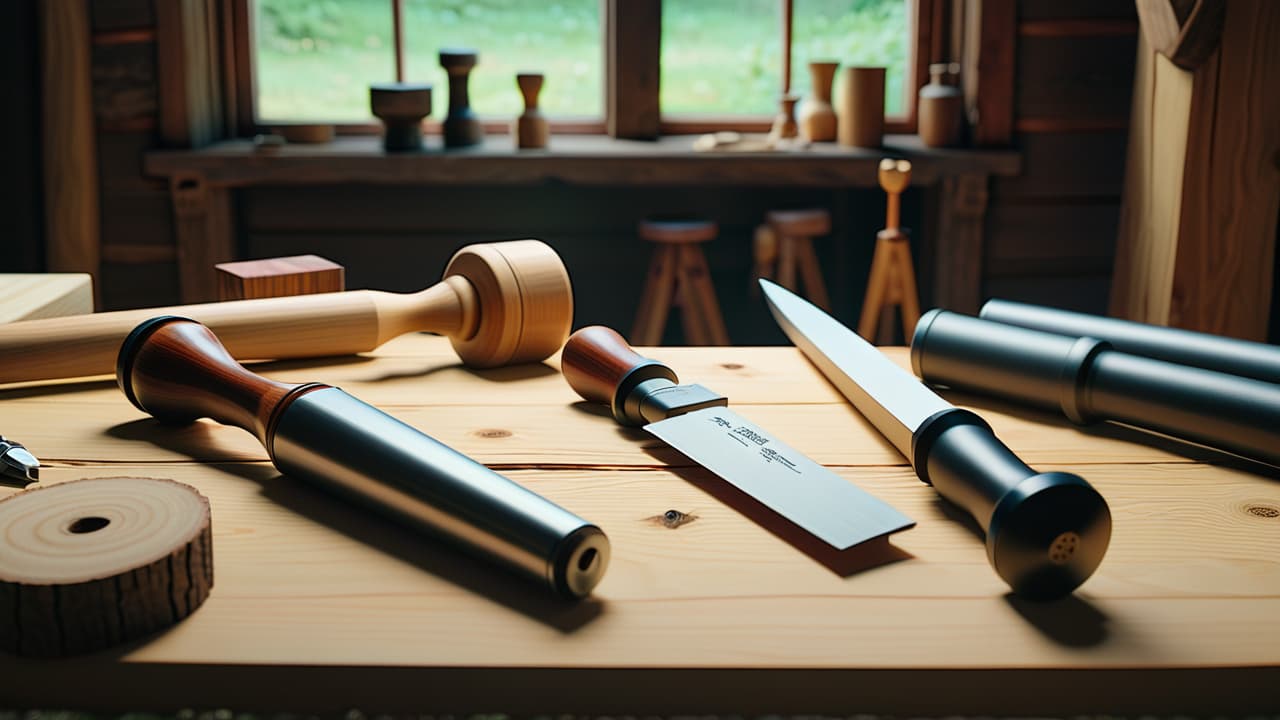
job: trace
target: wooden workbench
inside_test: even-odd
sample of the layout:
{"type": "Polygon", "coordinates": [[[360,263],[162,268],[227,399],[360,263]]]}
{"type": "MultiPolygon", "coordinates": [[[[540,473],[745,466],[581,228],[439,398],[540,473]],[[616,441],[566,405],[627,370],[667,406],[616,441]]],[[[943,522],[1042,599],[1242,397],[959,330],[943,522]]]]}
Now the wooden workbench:
{"type": "MultiPolygon", "coordinates": [[[[977,529],[945,504],[791,347],[653,349],[682,375],[727,394],[739,411],[840,474],[916,518],[919,527],[895,536],[891,554],[824,556],[787,541],[787,528],[752,510],[753,520],[725,504],[736,499],[721,483],[641,431],[619,429],[603,412],[579,402],[557,372],[558,363],[482,372],[464,370],[441,338],[409,335],[365,357],[265,364],[264,374],[290,381],[320,380],[341,386],[602,526],[613,541],[613,565],[592,599],[575,605],[552,600],[542,591],[278,474],[249,433],[205,421],[184,428],[163,427],[130,406],[109,379],[0,389],[0,430],[24,443],[45,462],[44,483],[111,475],[165,476],[197,486],[212,502],[217,582],[206,605],[171,631],[116,651],[71,660],[35,662],[0,655],[0,707],[47,706],[116,710],[230,707],[262,710],[613,713],[790,712],[925,714],[1228,713],[1277,710],[1280,694],[1280,483],[1255,469],[1223,465],[1224,458],[1114,428],[1086,434],[1054,416],[954,395],[951,399],[980,411],[1007,443],[1036,468],[1076,470],[1107,496],[1114,518],[1113,542],[1101,568],[1071,599],[1043,606],[1012,599],[989,566],[977,529]],[[672,508],[697,518],[672,530],[658,518],[672,508]]],[[[887,351],[905,364],[905,349],[887,351]]]]}

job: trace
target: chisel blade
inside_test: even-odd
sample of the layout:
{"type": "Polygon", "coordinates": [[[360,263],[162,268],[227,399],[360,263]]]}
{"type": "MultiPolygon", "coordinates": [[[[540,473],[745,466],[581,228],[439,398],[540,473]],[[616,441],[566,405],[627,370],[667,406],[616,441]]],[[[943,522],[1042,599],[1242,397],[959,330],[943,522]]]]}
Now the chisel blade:
{"type": "Polygon", "coordinates": [[[646,425],[645,430],[788,520],[837,549],[842,550],[876,538],[913,527],[915,522],[887,504],[827,469],[726,407],[709,407],[646,425]]]}

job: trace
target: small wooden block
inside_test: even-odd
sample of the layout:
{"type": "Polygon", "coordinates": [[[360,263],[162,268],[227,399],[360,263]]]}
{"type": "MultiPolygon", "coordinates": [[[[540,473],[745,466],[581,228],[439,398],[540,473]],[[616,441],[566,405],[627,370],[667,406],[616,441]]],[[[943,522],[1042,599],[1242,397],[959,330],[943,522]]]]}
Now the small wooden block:
{"type": "Polygon", "coordinates": [[[89,274],[68,273],[64,274],[0,274],[0,323],[87,314],[94,312],[92,278],[89,274]]]}
{"type": "Polygon", "coordinates": [[[288,257],[224,263],[215,266],[218,276],[219,301],[290,296],[344,291],[345,287],[344,267],[314,254],[288,257]]]}

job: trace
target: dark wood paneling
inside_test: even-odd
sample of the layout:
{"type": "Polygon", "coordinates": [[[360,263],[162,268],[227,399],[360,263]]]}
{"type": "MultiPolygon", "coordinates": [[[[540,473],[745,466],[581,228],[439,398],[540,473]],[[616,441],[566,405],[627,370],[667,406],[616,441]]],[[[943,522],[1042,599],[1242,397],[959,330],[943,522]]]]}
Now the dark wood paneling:
{"type": "Polygon", "coordinates": [[[173,245],[173,234],[172,203],[168,192],[155,190],[137,192],[104,190],[102,197],[102,222],[101,229],[104,251],[111,246],[156,245],[173,245]]]}
{"type": "Polygon", "coordinates": [[[1110,274],[1094,274],[1077,276],[1057,276],[1053,275],[1003,278],[994,278],[987,281],[984,294],[988,298],[997,298],[1051,306],[1081,312],[1105,315],[1110,284],[1110,274]]]}
{"type": "Polygon", "coordinates": [[[1059,122],[1126,119],[1130,111],[1137,35],[1126,35],[1047,37],[1020,37],[1017,50],[1016,112],[1020,118],[1051,118],[1059,122]]]}
{"type": "Polygon", "coordinates": [[[0,62],[3,66],[6,99],[10,104],[0,119],[0,146],[3,150],[4,163],[0,163],[0,181],[6,189],[0,196],[0,214],[4,219],[3,239],[0,243],[0,272],[36,272],[44,269],[43,222],[43,178],[40,157],[41,140],[39,119],[40,101],[38,80],[39,72],[35,2],[0,2],[0,62]]]}
{"type": "Polygon", "coordinates": [[[1041,20],[1091,18],[1136,19],[1136,10],[1134,2],[1127,0],[1019,0],[1019,20],[1041,20]]]}
{"type": "Polygon", "coordinates": [[[100,133],[98,138],[99,170],[101,186],[104,192],[118,191],[125,192],[167,191],[168,184],[160,179],[147,177],[142,174],[142,153],[156,145],[156,138],[153,132],[132,132],[130,133],[100,133]]]}
{"type": "Polygon", "coordinates": [[[987,277],[1018,275],[1081,274],[1108,274],[1113,264],[1120,209],[1118,200],[1108,203],[999,205],[990,209],[987,221],[987,239],[985,264],[987,277]]]}
{"type": "Polygon", "coordinates": [[[100,273],[102,288],[102,304],[104,310],[113,310],[174,305],[180,302],[177,267],[175,263],[127,264],[103,262],[100,273]]]}
{"type": "MultiPolygon", "coordinates": [[[[90,4],[92,25],[94,32],[113,31],[149,27],[155,24],[153,0],[92,0],[90,4]]],[[[158,0],[166,3],[171,0],[158,0]]]]}
{"type": "Polygon", "coordinates": [[[1127,132],[1038,133],[1021,135],[1017,140],[1024,157],[1023,175],[1011,178],[993,178],[993,203],[1031,199],[1056,199],[1076,197],[1119,197],[1123,185],[1125,151],[1128,138],[1127,132]]]}
{"type": "Polygon", "coordinates": [[[155,46],[153,42],[120,44],[94,45],[92,63],[94,113],[100,127],[106,128],[143,118],[153,121],[158,108],[155,66],[155,46]]]}

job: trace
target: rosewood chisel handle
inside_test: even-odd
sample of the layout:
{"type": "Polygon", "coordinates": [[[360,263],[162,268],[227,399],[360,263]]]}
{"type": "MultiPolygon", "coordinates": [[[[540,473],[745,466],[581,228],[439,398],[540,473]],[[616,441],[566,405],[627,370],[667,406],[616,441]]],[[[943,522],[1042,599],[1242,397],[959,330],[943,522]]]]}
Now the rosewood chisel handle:
{"type": "Polygon", "coordinates": [[[543,360],[559,349],[568,334],[573,314],[572,290],[566,269],[554,250],[538,240],[469,245],[454,254],[440,283],[416,293],[404,294],[367,290],[135,310],[18,322],[0,326],[0,383],[111,373],[120,342],[139,322],[158,315],[178,315],[195,319],[213,328],[233,357],[245,360],[342,355],[369,351],[395,337],[415,330],[449,335],[456,353],[471,367],[488,367],[543,360]]]}
{"type": "Polygon", "coordinates": [[[280,472],[318,484],[416,528],[447,539],[478,556],[490,559],[569,597],[585,597],[602,577],[608,563],[610,544],[601,529],[394,418],[336,388],[319,383],[285,384],[254,374],[236,362],[207,327],[185,318],[157,317],[140,324],[123,342],[117,363],[117,379],[122,390],[137,408],[167,422],[185,422],[205,417],[250,431],[260,440],[280,472]]]}
{"type": "Polygon", "coordinates": [[[586,400],[608,405],[617,423],[628,426],[639,426],[706,407],[727,405],[726,399],[699,385],[679,385],[678,377],[670,367],[658,361],[641,356],[613,329],[602,326],[589,326],[576,331],[565,344],[562,354],[562,372],[569,385],[586,400]]]}

